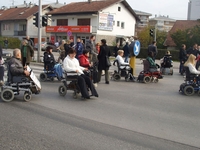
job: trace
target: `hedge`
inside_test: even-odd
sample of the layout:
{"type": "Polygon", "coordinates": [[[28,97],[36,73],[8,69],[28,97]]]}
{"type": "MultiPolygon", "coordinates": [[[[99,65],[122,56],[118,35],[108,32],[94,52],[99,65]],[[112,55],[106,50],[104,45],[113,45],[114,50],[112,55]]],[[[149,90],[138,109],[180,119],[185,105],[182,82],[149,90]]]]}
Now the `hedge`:
{"type": "Polygon", "coordinates": [[[10,37],[0,37],[0,43],[3,48],[6,48],[4,46],[4,42],[5,38],[7,38],[8,42],[9,42],[8,45],[8,49],[10,49],[19,48],[20,46],[21,40],[20,42],[19,38],[10,37]]]}

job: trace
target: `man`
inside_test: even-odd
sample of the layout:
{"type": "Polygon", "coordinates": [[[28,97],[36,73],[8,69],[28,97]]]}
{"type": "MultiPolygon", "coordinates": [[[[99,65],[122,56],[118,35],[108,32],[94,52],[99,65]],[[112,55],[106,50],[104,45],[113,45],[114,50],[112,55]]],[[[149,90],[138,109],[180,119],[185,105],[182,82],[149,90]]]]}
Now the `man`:
{"type": "Polygon", "coordinates": [[[4,46],[6,50],[8,47],[8,40],[7,37],[4,41],[4,46]]]}
{"type": "Polygon", "coordinates": [[[75,45],[76,54],[76,58],[79,59],[79,56],[83,54],[83,48],[84,50],[83,45],[81,42],[81,40],[78,36],[76,46],[75,45]]]}
{"type": "Polygon", "coordinates": [[[97,57],[98,53],[96,49],[95,42],[95,37],[96,36],[92,35],[91,34],[90,39],[86,44],[86,49],[87,49],[90,51],[90,55],[89,59],[90,57],[90,62],[94,62],[93,63],[97,61],[97,57]]]}
{"type": "Polygon", "coordinates": [[[27,40],[29,45],[33,47],[31,48],[34,48],[34,44],[32,40],[31,40],[29,36],[26,36],[26,40],[27,40]]]}
{"type": "Polygon", "coordinates": [[[21,48],[22,60],[22,62],[23,66],[30,65],[30,63],[32,59],[32,58],[34,55],[34,51],[32,45],[31,47],[27,40],[23,40],[22,44],[23,44],[21,48]]]}
{"type": "Polygon", "coordinates": [[[149,52],[153,52],[154,55],[152,59],[155,61],[156,56],[158,52],[157,50],[156,41],[153,41],[151,45],[148,46],[148,55],[149,53],[149,52]]]}
{"type": "Polygon", "coordinates": [[[179,72],[182,76],[184,72],[184,67],[183,66],[184,64],[187,60],[186,46],[187,45],[183,44],[182,45],[179,52],[179,61],[180,59],[179,72]]]}
{"type": "Polygon", "coordinates": [[[10,74],[11,72],[11,76],[24,76],[22,75],[28,76],[30,75],[29,71],[25,70],[24,69],[24,68],[21,61],[21,50],[19,49],[15,49],[13,52],[13,56],[8,63],[10,74]]]}

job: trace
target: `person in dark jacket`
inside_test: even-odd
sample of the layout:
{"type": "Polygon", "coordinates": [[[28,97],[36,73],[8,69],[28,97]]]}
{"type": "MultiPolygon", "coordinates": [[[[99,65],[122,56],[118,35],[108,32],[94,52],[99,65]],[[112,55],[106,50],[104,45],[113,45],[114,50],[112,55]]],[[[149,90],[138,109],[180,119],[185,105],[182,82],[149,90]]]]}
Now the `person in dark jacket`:
{"type": "Polygon", "coordinates": [[[81,42],[81,39],[79,38],[77,38],[77,42],[75,46],[76,54],[76,58],[79,59],[79,56],[83,54],[83,48],[84,50],[83,45],[81,42]]]}
{"type": "Polygon", "coordinates": [[[95,42],[95,37],[96,36],[92,35],[91,34],[90,39],[86,44],[86,50],[87,48],[90,52],[90,57],[89,55],[90,62],[94,62],[93,63],[97,62],[97,58],[98,52],[95,45],[96,45],[95,42]]]}
{"type": "Polygon", "coordinates": [[[101,41],[100,51],[98,55],[99,64],[98,65],[98,82],[102,81],[101,80],[102,70],[105,70],[105,80],[106,82],[104,83],[109,84],[109,74],[108,72],[109,68],[106,64],[106,58],[107,60],[106,56],[107,57],[109,58],[111,55],[110,49],[108,47],[106,43],[106,41],[107,40],[103,39],[101,41]]]}
{"type": "Polygon", "coordinates": [[[154,54],[153,59],[155,62],[155,59],[157,55],[158,51],[157,52],[156,41],[153,41],[151,45],[148,46],[148,55],[149,53],[149,52],[153,52],[154,54]]]}
{"type": "Polygon", "coordinates": [[[125,45],[123,48],[125,58],[124,62],[127,62],[128,64],[129,52],[129,46],[127,41],[125,45]]]}
{"type": "Polygon", "coordinates": [[[4,69],[4,65],[3,67],[4,62],[3,58],[3,54],[1,44],[0,46],[0,86],[3,85],[4,69]]]}
{"type": "Polygon", "coordinates": [[[30,63],[32,59],[32,58],[34,55],[34,51],[32,46],[30,45],[29,44],[27,40],[23,40],[23,43],[21,44],[23,44],[21,48],[22,62],[23,66],[30,65],[30,63]]]}
{"type": "Polygon", "coordinates": [[[64,43],[65,56],[66,57],[67,56],[69,51],[71,47],[70,44],[70,40],[67,40],[65,44],[64,43]]]}
{"type": "Polygon", "coordinates": [[[114,48],[114,54],[116,58],[118,55],[118,50],[120,50],[120,44],[118,42],[114,48]]]}
{"type": "Polygon", "coordinates": [[[186,46],[187,45],[183,44],[182,45],[179,52],[179,61],[180,59],[179,72],[182,76],[184,72],[184,67],[183,66],[184,64],[187,60],[186,46]]]}

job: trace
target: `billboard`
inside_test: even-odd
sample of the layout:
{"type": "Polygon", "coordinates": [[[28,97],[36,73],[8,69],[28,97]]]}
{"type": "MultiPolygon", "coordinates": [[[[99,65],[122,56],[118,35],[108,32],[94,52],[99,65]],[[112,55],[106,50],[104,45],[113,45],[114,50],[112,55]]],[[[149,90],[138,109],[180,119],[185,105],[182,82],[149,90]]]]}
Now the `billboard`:
{"type": "Polygon", "coordinates": [[[99,30],[103,30],[112,31],[113,30],[113,26],[114,16],[109,14],[101,13],[99,15],[99,30]]]}

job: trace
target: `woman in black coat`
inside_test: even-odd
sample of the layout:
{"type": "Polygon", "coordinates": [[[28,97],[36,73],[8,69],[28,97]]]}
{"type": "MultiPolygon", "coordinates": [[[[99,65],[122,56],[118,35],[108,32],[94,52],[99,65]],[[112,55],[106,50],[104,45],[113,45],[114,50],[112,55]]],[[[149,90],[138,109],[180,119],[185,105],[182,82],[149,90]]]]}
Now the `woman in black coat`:
{"type": "Polygon", "coordinates": [[[108,84],[109,84],[109,72],[108,74],[109,67],[107,67],[106,62],[106,56],[109,58],[111,55],[110,49],[108,47],[106,43],[106,40],[104,39],[102,39],[101,42],[100,50],[98,56],[98,62],[99,60],[98,69],[98,79],[99,83],[101,81],[102,71],[103,70],[105,70],[105,83],[108,84]]]}

